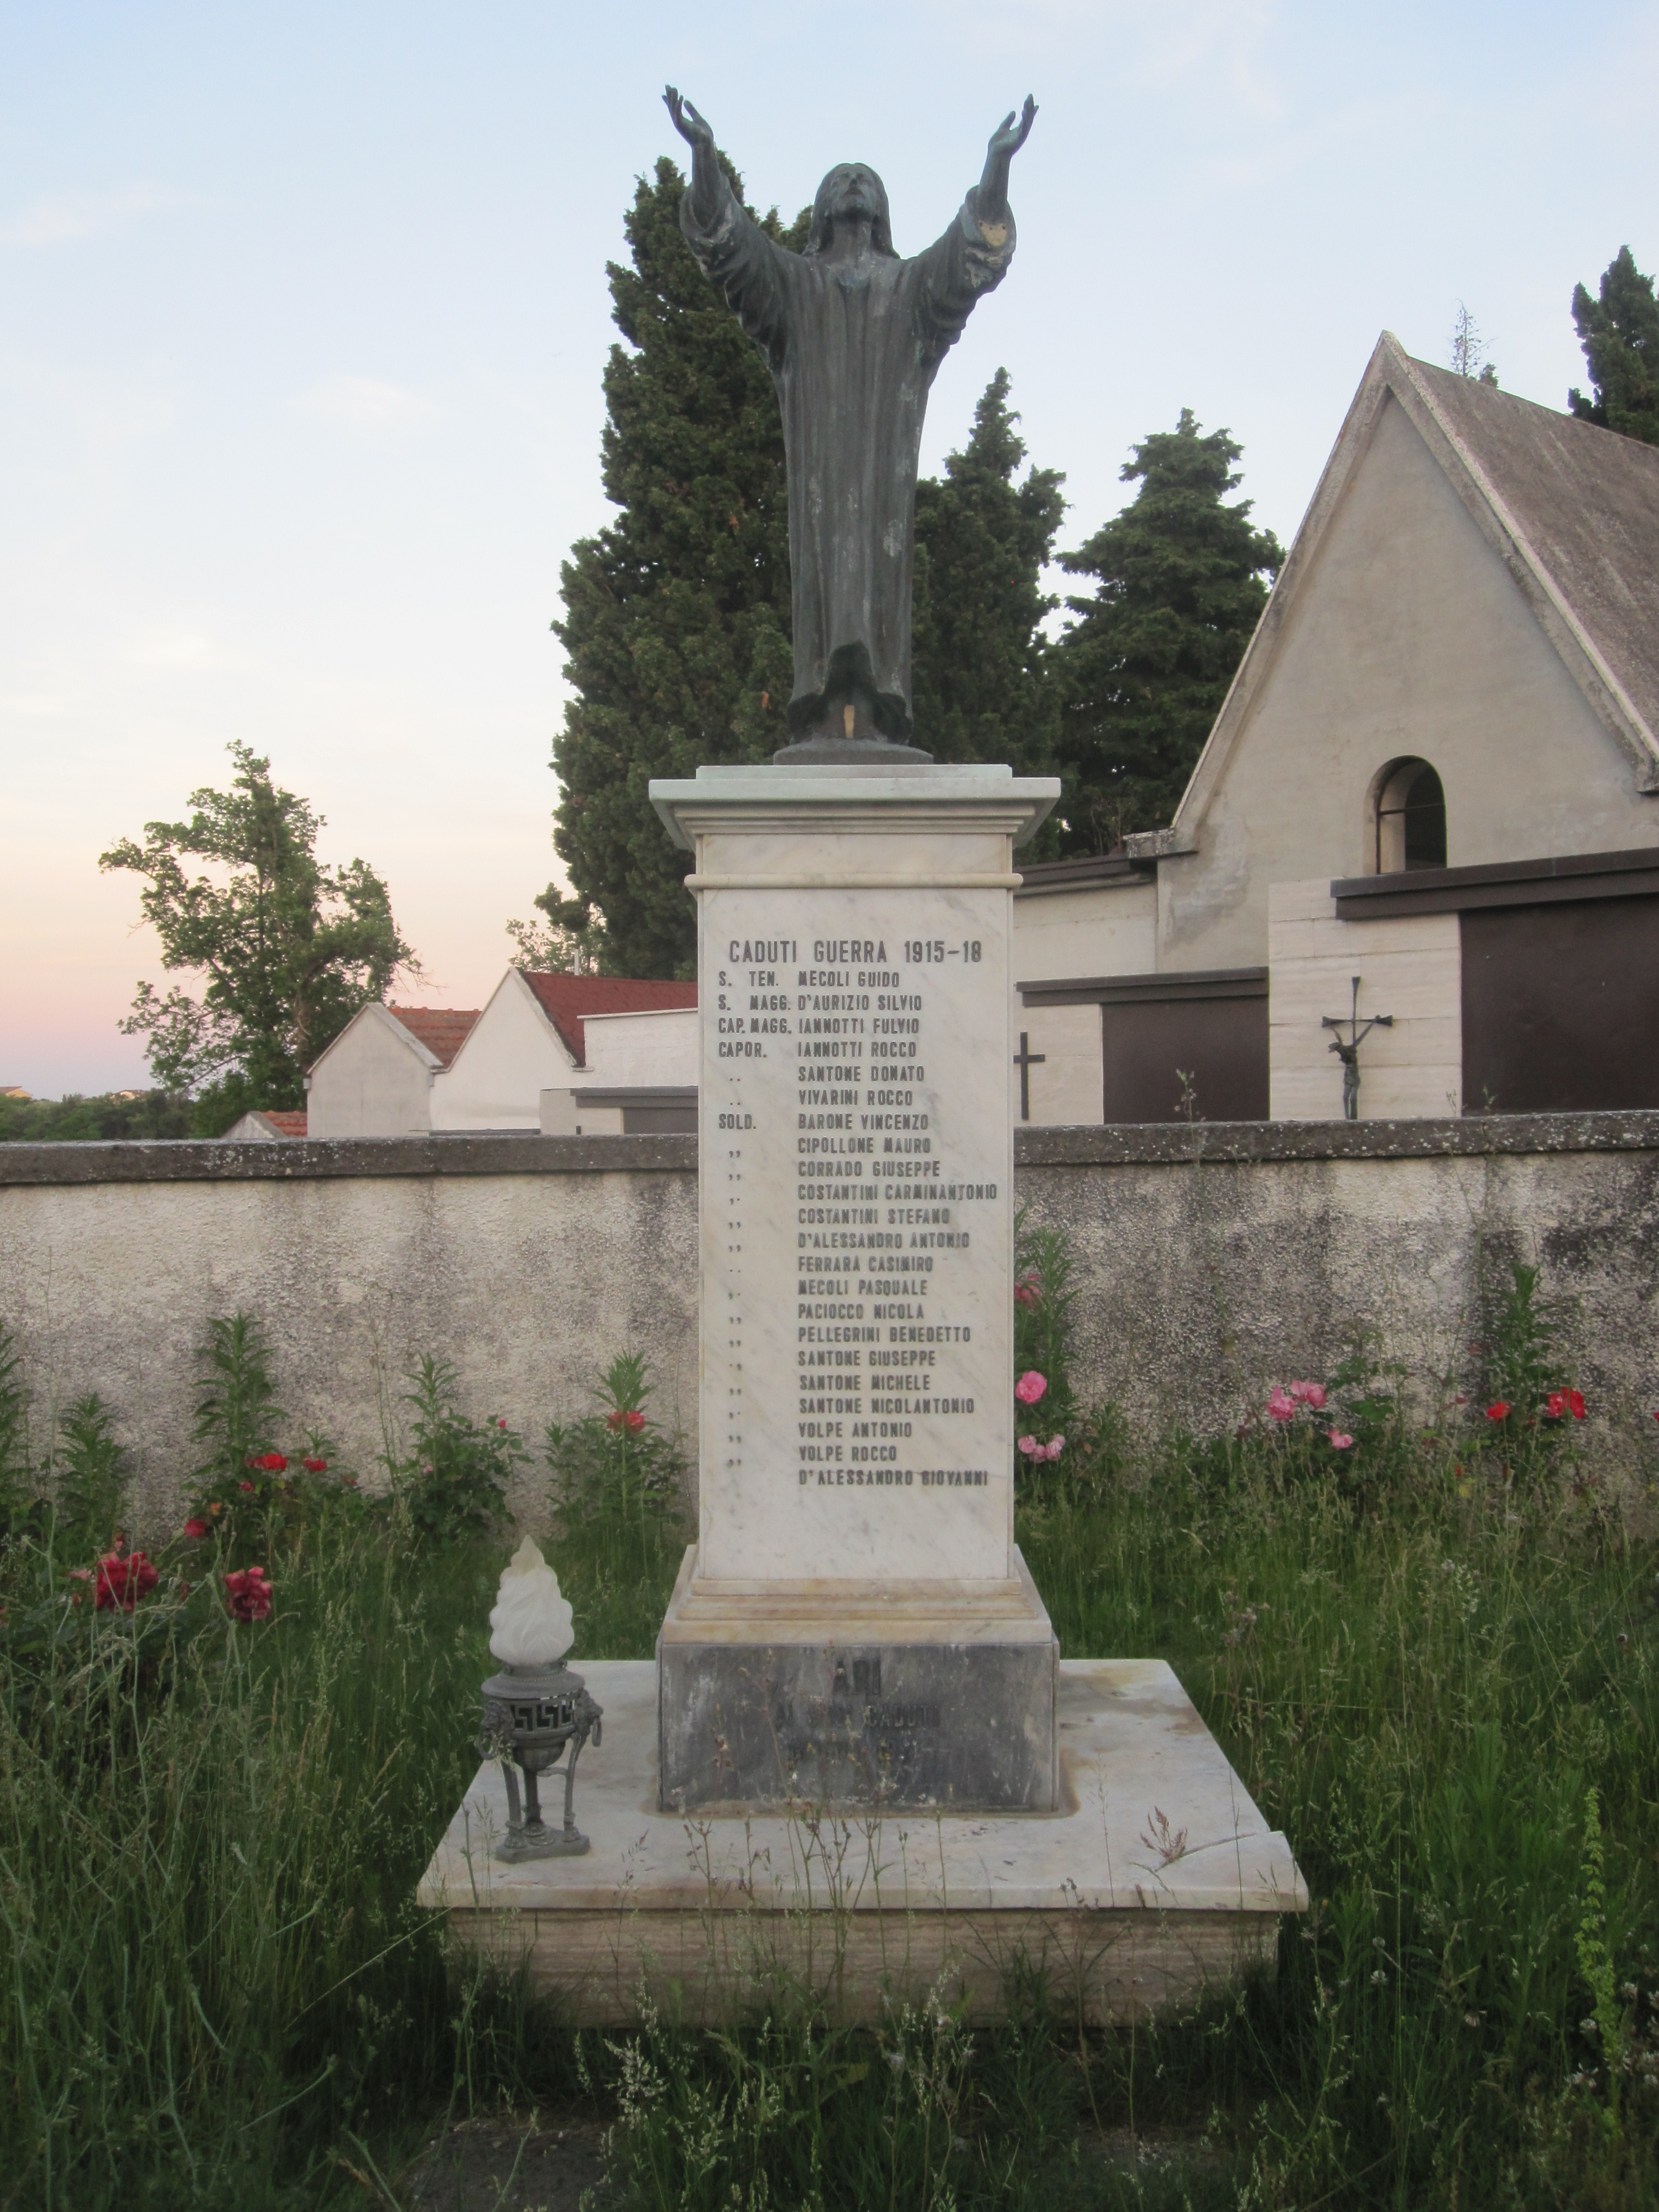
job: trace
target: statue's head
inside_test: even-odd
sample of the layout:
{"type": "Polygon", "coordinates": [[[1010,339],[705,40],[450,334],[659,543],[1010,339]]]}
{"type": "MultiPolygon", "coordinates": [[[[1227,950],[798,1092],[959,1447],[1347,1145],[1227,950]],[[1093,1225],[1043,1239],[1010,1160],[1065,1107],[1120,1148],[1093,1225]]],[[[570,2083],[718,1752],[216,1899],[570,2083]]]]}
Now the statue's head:
{"type": "Polygon", "coordinates": [[[836,219],[869,219],[872,247],[879,253],[893,257],[887,194],[879,176],[865,163],[851,162],[836,165],[823,179],[816,195],[808,241],[805,250],[809,254],[823,252],[832,243],[836,219]]]}

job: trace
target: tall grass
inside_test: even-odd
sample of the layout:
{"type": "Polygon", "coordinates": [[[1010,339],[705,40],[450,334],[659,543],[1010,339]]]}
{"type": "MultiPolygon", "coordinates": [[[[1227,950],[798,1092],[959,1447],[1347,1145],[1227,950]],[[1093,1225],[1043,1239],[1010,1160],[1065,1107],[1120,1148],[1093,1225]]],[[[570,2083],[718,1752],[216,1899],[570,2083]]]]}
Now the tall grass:
{"type": "MultiPolygon", "coordinates": [[[[1359,1465],[1307,1431],[1171,1445],[1126,1468],[1120,1426],[1101,1418],[1020,1498],[1018,1535],[1068,1653],[1166,1656],[1307,1874],[1315,1908],[1284,1930],[1278,1976],[1188,2020],[1083,2036],[1028,1982],[997,2027],[928,2006],[890,2012],[877,2033],[840,2027],[808,1993],[709,2037],[649,2017],[631,2034],[575,2039],[517,1990],[447,1966],[439,1929],[409,1899],[473,1766],[490,1595],[509,1537],[434,1544],[406,1517],[346,1510],[282,1522],[270,1621],[234,1624],[217,1597],[225,1554],[155,1548],[163,1582],[131,1617],[73,1603],[54,1532],[19,1534],[0,1565],[0,1919],[8,1995],[0,2027],[0,2208],[284,2207],[400,2201],[399,2163],[445,2112],[583,2098],[614,2123],[617,2172],[643,2205],[778,2206],[1640,2206],[1659,2195],[1659,1556],[1625,1530],[1577,1430],[1566,1480],[1501,1440],[1482,1458],[1417,1436],[1381,1409],[1359,1465]]],[[[599,1413],[549,1437],[551,1551],[577,1615],[576,1656],[648,1656],[681,1552],[672,1450],[625,1421],[643,1395],[614,1369],[599,1413]]]]}
{"type": "Polygon", "coordinates": [[[1656,2185],[1653,2064],[1659,2007],[1659,1881],[1656,1875],[1659,1641],[1654,1547],[1613,1542],[1577,1499],[1459,1484],[1454,1460],[1422,1464],[1370,1510],[1358,1510],[1334,1476],[1293,1481],[1265,1455],[1238,1449],[1220,1480],[1215,1462],[1177,1452],[1146,1491],[1102,1504],[1057,1496],[1022,1515],[1022,1542],[1067,1652],[1147,1651],[1169,1658],[1265,1813],[1291,1838],[1315,1902],[1304,1924],[1285,1934],[1277,1986],[1257,1993],[1228,2021],[1158,2036],[1158,2065],[1142,2082],[1142,2115],[1174,2117],[1200,2106],[1262,2112],[1253,2157],[1285,2197],[1387,2203],[1552,2203],[1557,2179],[1608,2188],[1607,2203],[1638,2203],[1656,2185]],[[1627,2056],[1645,2080],[1639,2125],[1611,2146],[1603,2123],[1620,2086],[1609,2077],[1576,1941],[1586,1897],[1585,1803],[1595,1789],[1606,1862],[1606,1944],[1626,1996],[1627,2056]]]}

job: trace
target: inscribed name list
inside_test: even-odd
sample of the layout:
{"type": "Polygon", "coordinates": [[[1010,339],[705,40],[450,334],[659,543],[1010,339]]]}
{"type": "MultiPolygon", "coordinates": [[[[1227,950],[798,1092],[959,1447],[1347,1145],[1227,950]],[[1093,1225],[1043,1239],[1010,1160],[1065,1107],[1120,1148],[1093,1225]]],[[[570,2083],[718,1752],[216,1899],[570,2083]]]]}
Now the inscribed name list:
{"type": "Polygon", "coordinates": [[[1012,1524],[1012,1133],[1007,1085],[1009,905],[1005,891],[896,889],[890,892],[707,890],[701,898],[702,1361],[700,1575],[716,1579],[1001,1580],[1008,1574],[1012,1524]]]}

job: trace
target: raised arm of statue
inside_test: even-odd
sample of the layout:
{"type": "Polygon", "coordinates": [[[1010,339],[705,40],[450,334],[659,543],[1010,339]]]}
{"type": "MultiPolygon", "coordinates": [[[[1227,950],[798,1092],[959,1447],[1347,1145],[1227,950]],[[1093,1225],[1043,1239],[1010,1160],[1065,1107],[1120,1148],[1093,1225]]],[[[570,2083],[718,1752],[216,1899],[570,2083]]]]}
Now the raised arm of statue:
{"type": "Polygon", "coordinates": [[[663,96],[676,128],[693,149],[692,181],[680,208],[681,228],[706,272],[720,286],[729,306],[776,368],[787,337],[787,302],[777,258],[781,250],[750,217],[732,191],[717,153],[710,125],[678,89],[669,85],[663,96]]]}
{"type": "Polygon", "coordinates": [[[691,103],[671,85],[665,88],[664,100],[678,132],[694,149],[690,198],[700,224],[705,228],[712,227],[720,211],[720,189],[724,182],[710,126],[691,103]]]}
{"type": "Polygon", "coordinates": [[[933,367],[957,340],[978,297],[1000,282],[1013,253],[1017,234],[1006,193],[1010,163],[1029,135],[1037,108],[1029,94],[1018,118],[1012,111],[989,138],[982,174],[945,234],[921,258],[925,280],[917,300],[924,341],[933,367]]]}
{"type": "Polygon", "coordinates": [[[1011,161],[1029,137],[1036,110],[1035,100],[1028,94],[1018,119],[1012,110],[989,139],[982,175],[974,198],[981,224],[994,226],[1006,219],[1007,213],[1007,187],[1011,161]]]}

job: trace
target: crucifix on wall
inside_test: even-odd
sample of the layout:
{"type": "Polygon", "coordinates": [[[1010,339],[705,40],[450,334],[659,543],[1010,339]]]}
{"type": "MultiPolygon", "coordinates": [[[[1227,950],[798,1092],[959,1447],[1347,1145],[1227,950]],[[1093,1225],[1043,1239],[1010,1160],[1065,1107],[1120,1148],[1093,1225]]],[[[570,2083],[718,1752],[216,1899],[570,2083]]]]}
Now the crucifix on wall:
{"type": "Polygon", "coordinates": [[[1020,1070],[1021,1103],[1021,1121],[1030,1121],[1030,1071],[1032,1066],[1046,1063],[1046,1054],[1030,1053],[1028,1032],[1020,1032],[1020,1052],[1013,1057],[1013,1063],[1020,1070]]]}
{"type": "Polygon", "coordinates": [[[1352,997],[1350,1018],[1322,1018],[1322,1027],[1336,1032],[1328,1049],[1338,1055],[1343,1067],[1343,1113],[1346,1119],[1357,1120],[1360,1074],[1358,1053],[1361,1043],[1375,1027],[1393,1027],[1394,1017],[1370,1017],[1363,1026],[1358,1022],[1357,1006],[1360,976],[1351,977],[1352,997]],[[1341,1035],[1345,1024],[1350,1032],[1346,1041],[1341,1035]]]}

